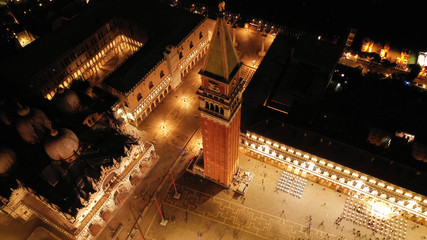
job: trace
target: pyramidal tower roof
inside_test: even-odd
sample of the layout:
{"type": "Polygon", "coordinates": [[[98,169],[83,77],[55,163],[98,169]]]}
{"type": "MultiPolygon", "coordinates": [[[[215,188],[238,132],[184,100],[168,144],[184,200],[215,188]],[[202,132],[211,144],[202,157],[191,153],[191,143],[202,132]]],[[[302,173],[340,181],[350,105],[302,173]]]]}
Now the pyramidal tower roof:
{"type": "Polygon", "coordinates": [[[241,65],[235,49],[232,42],[226,23],[222,17],[218,17],[214,28],[212,37],[211,42],[202,67],[200,73],[201,74],[210,78],[224,82],[229,82],[237,72],[241,65]]]}

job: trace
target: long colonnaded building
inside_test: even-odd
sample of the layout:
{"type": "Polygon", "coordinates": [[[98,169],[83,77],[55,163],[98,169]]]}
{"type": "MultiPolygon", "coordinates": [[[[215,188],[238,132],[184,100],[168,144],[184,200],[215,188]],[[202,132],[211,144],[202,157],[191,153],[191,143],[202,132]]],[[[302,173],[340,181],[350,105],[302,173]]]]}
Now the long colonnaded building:
{"type": "Polygon", "coordinates": [[[204,16],[190,13],[186,11],[155,3],[146,3],[135,1],[126,1],[119,4],[105,2],[89,6],[72,19],[50,34],[35,41],[22,50],[7,64],[2,67],[2,77],[22,93],[29,95],[41,95],[48,99],[52,99],[60,88],[68,88],[75,79],[82,79],[89,82],[93,86],[97,86],[107,90],[120,99],[112,107],[116,117],[136,126],[153,110],[166,95],[178,87],[182,81],[182,77],[199,61],[206,52],[209,39],[209,35],[204,16]],[[21,67],[25,67],[25,71],[21,71],[21,67]],[[168,19],[162,16],[169,15],[168,19]]]}
{"type": "Polygon", "coordinates": [[[295,37],[279,34],[276,38],[243,94],[240,147],[242,152],[292,173],[343,193],[364,199],[381,218],[385,219],[399,215],[421,224],[427,224],[427,189],[424,184],[427,180],[426,167],[415,168],[408,162],[391,159],[339,140],[332,135],[320,131],[315,127],[326,123],[328,115],[322,115],[320,119],[324,119],[322,123],[315,122],[313,117],[319,110],[327,88],[331,81],[339,59],[342,55],[342,47],[322,40],[303,36],[295,37]],[[379,204],[384,207],[375,208],[379,204]]]}

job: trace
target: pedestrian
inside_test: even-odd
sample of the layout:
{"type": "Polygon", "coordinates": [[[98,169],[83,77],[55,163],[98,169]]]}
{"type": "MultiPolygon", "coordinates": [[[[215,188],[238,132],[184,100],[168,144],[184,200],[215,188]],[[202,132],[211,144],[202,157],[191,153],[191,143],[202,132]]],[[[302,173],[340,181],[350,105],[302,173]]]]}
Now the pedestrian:
{"type": "Polygon", "coordinates": [[[342,232],[344,228],[344,224],[341,229],[342,232]]]}
{"type": "Polygon", "coordinates": [[[325,206],[326,204],[326,202],[325,202],[320,206],[325,206]]]}

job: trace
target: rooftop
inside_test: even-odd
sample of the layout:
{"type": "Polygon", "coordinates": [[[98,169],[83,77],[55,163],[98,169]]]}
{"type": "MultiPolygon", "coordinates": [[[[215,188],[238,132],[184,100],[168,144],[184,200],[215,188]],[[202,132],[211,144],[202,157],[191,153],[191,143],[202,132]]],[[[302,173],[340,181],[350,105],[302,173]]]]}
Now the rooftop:
{"type": "MultiPolygon", "coordinates": [[[[319,122],[320,126],[315,126],[312,121],[315,114],[320,109],[325,90],[329,82],[330,74],[334,71],[336,63],[340,55],[340,46],[335,46],[329,43],[313,39],[293,38],[282,35],[278,35],[257,70],[243,95],[241,132],[251,131],[271,139],[354,169],[422,194],[427,195],[427,189],[421,183],[427,181],[427,173],[425,164],[418,161],[405,159],[398,161],[388,158],[383,155],[338,137],[334,131],[324,128],[327,124],[319,122]]],[[[349,124],[345,119],[339,123],[341,128],[349,128],[360,135],[365,134],[361,130],[365,125],[360,122],[355,126],[349,124]]]]}
{"type": "Polygon", "coordinates": [[[330,81],[331,73],[337,62],[341,54],[342,48],[338,45],[333,44],[325,41],[309,38],[304,36],[297,40],[282,40],[283,35],[279,35],[277,41],[280,44],[276,44],[273,50],[278,52],[273,57],[277,60],[281,66],[275,70],[277,75],[276,77],[280,79],[271,95],[267,104],[273,107],[278,108],[284,111],[288,111],[295,102],[302,102],[312,103],[322,96],[324,90],[330,81]]]}
{"type": "MultiPolygon", "coordinates": [[[[191,31],[196,26],[205,18],[200,15],[194,14],[185,11],[160,4],[154,1],[133,1],[125,0],[114,2],[105,1],[91,5],[84,9],[74,17],[69,20],[64,22],[63,25],[56,30],[38,39],[26,47],[22,49],[11,59],[7,63],[0,67],[1,71],[1,76],[6,80],[18,87],[24,86],[27,81],[40,71],[52,64],[65,53],[78,45],[110,20],[114,18],[118,18],[137,25],[139,31],[147,33],[149,40],[148,47],[142,48],[140,52],[123,64],[110,78],[121,76],[117,79],[110,79],[108,83],[113,87],[117,87],[117,90],[125,92],[131,88],[140,80],[137,76],[144,76],[151,68],[145,66],[162,59],[162,52],[167,45],[178,45],[191,31]],[[170,16],[167,18],[162,16],[170,16]]],[[[126,24],[121,28],[128,28],[126,24]]]]}
{"type": "Polygon", "coordinates": [[[136,8],[138,11],[133,11],[135,8],[129,8],[130,12],[126,12],[126,16],[130,18],[137,23],[148,32],[148,42],[142,46],[140,50],[127,60],[104,81],[104,83],[122,93],[127,93],[145,76],[159,63],[164,59],[163,53],[168,45],[178,46],[192,30],[204,20],[203,16],[191,13],[180,9],[172,8],[167,6],[154,4],[148,6],[142,10],[144,13],[143,15],[140,8],[136,8]],[[162,11],[162,15],[157,14],[162,11]],[[169,16],[165,19],[163,16],[169,16]]]}
{"type": "Polygon", "coordinates": [[[80,111],[71,115],[60,113],[55,110],[53,102],[45,99],[32,101],[30,106],[43,110],[51,121],[54,128],[69,128],[78,136],[82,151],[78,157],[69,164],[62,164],[55,166],[55,161],[51,160],[43,148],[43,143],[46,136],[41,138],[41,143],[30,144],[23,141],[15,128],[15,120],[13,102],[8,100],[3,107],[12,124],[8,126],[0,124],[0,145],[11,149],[17,154],[17,161],[7,176],[0,177],[0,196],[7,198],[11,195],[11,188],[17,188],[16,179],[33,189],[39,194],[60,207],[63,211],[73,215],[81,205],[79,197],[87,199],[90,193],[94,191],[91,184],[92,179],[98,179],[101,173],[101,166],[105,167],[113,165],[113,158],[120,162],[121,156],[125,156],[125,146],[129,149],[131,145],[135,144],[136,140],[126,135],[120,134],[108,123],[115,120],[106,113],[117,99],[100,89],[94,89],[94,100],[84,95],[88,82],[74,81],[71,87],[78,95],[83,106],[80,111]],[[103,116],[90,128],[82,123],[84,119],[94,113],[98,113],[103,116]],[[68,173],[63,176],[57,172],[59,168],[68,173]]]}
{"type": "Polygon", "coordinates": [[[0,66],[2,72],[1,74],[6,80],[14,82],[19,86],[22,86],[37,73],[54,62],[67,51],[71,50],[92,34],[99,28],[111,19],[113,9],[107,5],[98,8],[90,7],[84,9],[77,15],[68,21],[64,21],[62,26],[56,30],[39,38],[24,48],[20,49],[13,57],[2,66],[0,66]]]}

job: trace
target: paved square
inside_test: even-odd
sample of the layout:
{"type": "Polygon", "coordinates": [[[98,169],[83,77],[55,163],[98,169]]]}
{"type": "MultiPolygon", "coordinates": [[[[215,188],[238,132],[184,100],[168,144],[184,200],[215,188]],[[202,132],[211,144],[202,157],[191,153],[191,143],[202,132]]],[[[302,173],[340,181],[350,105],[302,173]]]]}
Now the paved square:
{"type": "MultiPolygon", "coordinates": [[[[177,180],[178,191],[182,194],[179,200],[173,198],[173,187],[169,188],[168,193],[161,203],[166,218],[175,219],[175,223],[171,222],[165,227],[159,226],[160,216],[156,214],[144,236],[144,239],[199,239],[198,235],[201,234],[200,239],[284,239],[348,239],[388,239],[420,239],[426,230],[424,226],[409,230],[405,229],[416,225],[409,221],[407,225],[395,225],[404,220],[382,220],[391,230],[393,226],[399,230],[408,231],[406,235],[393,234],[389,231],[375,231],[367,226],[344,216],[355,214],[355,206],[361,204],[360,200],[334,191],[318,184],[301,178],[290,173],[283,174],[282,170],[242,154],[240,154],[240,166],[255,174],[254,178],[247,193],[243,196],[199,177],[189,174],[185,174],[177,180]],[[285,175],[294,181],[300,179],[296,183],[306,184],[302,196],[298,198],[277,189],[278,179],[285,175]],[[339,225],[334,223],[340,218],[339,225]]],[[[367,219],[373,219],[367,208],[364,213],[367,219]]]]}

